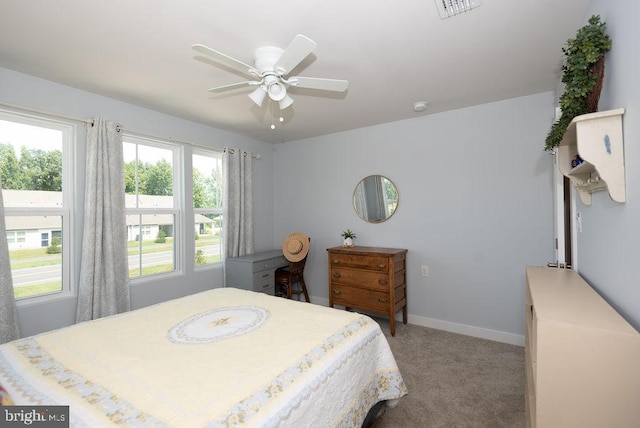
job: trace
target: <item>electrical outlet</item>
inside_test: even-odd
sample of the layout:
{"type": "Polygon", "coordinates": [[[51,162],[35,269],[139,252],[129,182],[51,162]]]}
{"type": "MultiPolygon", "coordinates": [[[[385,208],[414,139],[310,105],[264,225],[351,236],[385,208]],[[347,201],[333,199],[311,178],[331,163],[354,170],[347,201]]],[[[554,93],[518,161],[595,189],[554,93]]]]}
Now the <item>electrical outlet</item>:
{"type": "Polygon", "coordinates": [[[421,273],[422,277],[428,277],[429,275],[429,267],[425,265],[422,265],[421,268],[421,273]]]}

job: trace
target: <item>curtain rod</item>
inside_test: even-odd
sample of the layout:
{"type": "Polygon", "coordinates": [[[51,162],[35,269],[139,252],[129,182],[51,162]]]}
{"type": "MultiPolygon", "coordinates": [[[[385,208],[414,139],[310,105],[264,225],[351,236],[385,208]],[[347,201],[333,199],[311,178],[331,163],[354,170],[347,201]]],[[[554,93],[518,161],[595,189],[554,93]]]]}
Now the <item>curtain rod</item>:
{"type": "Polygon", "coordinates": [[[4,101],[0,101],[0,105],[14,109],[21,110],[27,113],[34,113],[52,117],[59,118],[81,123],[88,124],[92,124],[94,120],[78,118],[74,116],[66,115],[58,113],[54,113],[47,111],[29,107],[25,107],[20,105],[9,103],[4,101]]]}
{"type": "MultiPolygon", "coordinates": [[[[28,113],[34,113],[63,119],[86,124],[93,126],[94,120],[92,119],[86,119],[58,113],[54,113],[47,111],[10,103],[4,101],[0,101],[0,105],[14,109],[21,110],[28,113]]],[[[161,137],[127,130],[124,126],[119,125],[117,129],[133,136],[136,136],[145,138],[169,140],[176,143],[203,148],[224,151],[226,148],[207,146],[207,145],[177,140],[170,137],[161,137]]],[[[252,154],[252,157],[256,159],[261,159],[261,154],[252,154]]]]}
{"type": "MultiPolygon", "coordinates": [[[[156,139],[167,140],[177,143],[194,147],[203,148],[211,150],[215,150],[223,152],[228,149],[225,147],[214,147],[201,144],[183,141],[174,139],[170,137],[160,137],[148,134],[130,131],[123,127],[124,126],[118,125],[118,131],[126,133],[132,136],[137,137],[152,139],[156,139]]],[[[252,157],[255,159],[261,159],[261,154],[252,153],[252,157]]],[[[93,119],[87,122],[93,126],[93,119]]]]}

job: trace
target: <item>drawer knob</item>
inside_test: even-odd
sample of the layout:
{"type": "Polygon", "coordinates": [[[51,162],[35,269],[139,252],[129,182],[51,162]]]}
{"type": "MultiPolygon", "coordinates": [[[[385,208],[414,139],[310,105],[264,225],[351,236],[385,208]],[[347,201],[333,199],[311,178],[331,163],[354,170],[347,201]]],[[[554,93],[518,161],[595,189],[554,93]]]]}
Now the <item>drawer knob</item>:
{"type": "Polygon", "coordinates": [[[340,262],[340,260],[338,259],[333,259],[333,264],[339,264],[340,262]]]}
{"type": "Polygon", "coordinates": [[[387,303],[389,300],[385,298],[379,298],[379,301],[383,303],[387,303]]]}
{"type": "Polygon", "coordinates": [[[383,286],[384,286],[388,285],[388,281],[385,279],[383,280],[379,280],[379,284],[383,286]]]}
{"type": "Polygon", "coordinates": [[[334,289],[334,294],[339,295],[341,294],[341,291],[336,289],[334,289]]]}
{"type": "Polygon", "coordinates": [[[338,279],[342,276],[341,275],[339,272],[334,272],[333,274],[333,278],[338,279]]]}
{"type": "Polygon", "coordinates": [[[262,274],[262,277],[265,278],[270,276],[270,273],[266,273],[262,274]]]}
{"type": "Polygon", "coordinates": [[[385,268],[386,266],[386,264],[384,263],[380,263],[379,266],[379,268],[385,268]]]}

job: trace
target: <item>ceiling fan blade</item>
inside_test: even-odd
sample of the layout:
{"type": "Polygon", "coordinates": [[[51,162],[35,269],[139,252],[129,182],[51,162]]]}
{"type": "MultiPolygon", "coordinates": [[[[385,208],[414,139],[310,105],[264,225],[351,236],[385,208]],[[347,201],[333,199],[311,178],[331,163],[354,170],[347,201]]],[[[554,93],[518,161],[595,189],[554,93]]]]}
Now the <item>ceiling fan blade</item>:
{"type": "Polygon", "coordinates": [[[252,66],[244,63],[218,51],[212,49],[206,46],[200,44],[196,44],[191,46],[195,50],[198,52],[208,56],[217,62],[221,64],[241,72],[245,74],[252,75],[259,75],[259,71],[252,66]]]}
{"type": "Polygon", "coordinates": [[[274,69],[279,75],[286,75],[303,60],[315,49],[317,45],[314,41],[303,35],[297,34],[282,55],[275,64],[274,69]]]}
{"type": "Polygon", "coordinates": [[[221,86],[208,89],[207,91],[215,93],[219,93],[250,86],[256,86],[261,84],[261,81],[246,81],[222,86],[221,86]]]}
{"type": "Polygon", "coordinates": [[[349,83],[347,80],[330,79],[295,76],[288,79],[287,82],[292,86],[296,87],[332,91],[339,92],[343,92],[347,90],[349,83]]]}

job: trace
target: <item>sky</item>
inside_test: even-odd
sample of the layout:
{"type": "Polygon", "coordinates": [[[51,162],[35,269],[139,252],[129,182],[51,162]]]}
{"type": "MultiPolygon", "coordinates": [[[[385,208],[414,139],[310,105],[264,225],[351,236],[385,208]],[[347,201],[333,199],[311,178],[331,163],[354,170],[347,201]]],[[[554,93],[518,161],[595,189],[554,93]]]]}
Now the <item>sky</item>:
{"type": "Polygon", "coordinates": [[[20,153],[20,149],[23,145],[29,148],[35,148],[47,151],[56,150],[62,150],[62,132],[58,130],[46,128],[19,123],[0,120],[0,142],[5,143],[9,143],[14,144],[16,155],[19,159],[20,153]]]}

